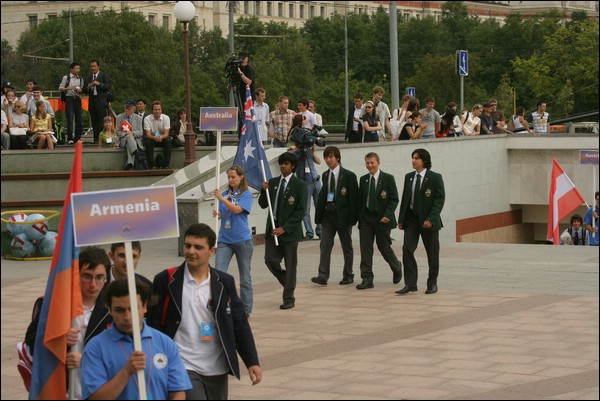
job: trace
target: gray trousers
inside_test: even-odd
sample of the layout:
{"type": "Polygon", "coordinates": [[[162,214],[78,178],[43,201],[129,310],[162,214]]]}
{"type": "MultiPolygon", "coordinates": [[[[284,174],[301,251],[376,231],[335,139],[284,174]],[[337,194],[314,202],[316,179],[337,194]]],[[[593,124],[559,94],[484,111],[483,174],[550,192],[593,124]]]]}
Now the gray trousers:
{"type": "Polygon", "coordinates": [[[187,370],[188,375],[192,385],[192,389],[187,391],[186,392],[186,399],[191,400],[227,400],[228,396],[228,374],[213,376],[205,376],[193,371],[187,370]]]}

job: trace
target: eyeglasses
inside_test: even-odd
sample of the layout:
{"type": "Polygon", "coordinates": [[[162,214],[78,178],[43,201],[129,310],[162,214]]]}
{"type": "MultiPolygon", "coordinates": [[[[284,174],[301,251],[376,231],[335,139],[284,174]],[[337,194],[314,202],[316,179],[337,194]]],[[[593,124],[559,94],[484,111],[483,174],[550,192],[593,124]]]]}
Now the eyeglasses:
{"type": "Polygon", "coordinates": [[[374,107],[370,106],[365,106],[365,109],[371,109],[374,107]]]}
{"type": "Polygon", "coordinates": [[[88,283],[94,281],[97,283],[101,283],[105,282],[107,278],[106,275],[103,275],[93,276],[89,274],[84,274],[80,276],[81,280],[88,283]]]}

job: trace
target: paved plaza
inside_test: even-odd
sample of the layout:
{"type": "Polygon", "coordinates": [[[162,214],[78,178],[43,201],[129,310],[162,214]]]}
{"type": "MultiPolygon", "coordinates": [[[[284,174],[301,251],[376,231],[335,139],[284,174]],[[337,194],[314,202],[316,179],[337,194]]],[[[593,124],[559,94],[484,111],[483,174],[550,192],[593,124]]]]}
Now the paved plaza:
{"type": "MultiPolygon", "coordinates": [[[[300,242],[296,308],[280,311],[281,288],[263,264],[264,245],[256,245],[253,258],[254,311],[250,319],[263,369],[263,383],[252,387],[244,370],[241,382],[230,378],[230,399],[599,399],[599,261],[598,248],[536,245],[442,243],[438,294],[426,295],[426,256],[421,244],[416,252],[420,268],[419,292],[401,296],[394,294],[404,284],[392,285],[392,272],[375,250],[375,288],[359,291],[352,285],[338,286],[342,273],[341,250],[336,238],[332,260],[331,277],[328,286],[319,286],[309,281],[316,274],[319,258],[319,240],[300,242]]],[[[23,339],[35,298],[43,293],[50,261],[23,262],[3,260],[1,264],[2,303],[1,307],[2,399],[26,399],[27,395],[16,368],[17,356],[15,344],[23,339]]],[[[177,239],[144,241],[139,272],[151,279],[158,271],[182,262],[176,251],[177,239]]],[[[355,285],[360,282],[358,241],[354,240],[355,285]]],[[[395,232],[394,250],[401,257],[401,233],[395,232]]],[[[237,277],[235,259],[229,271],[237,277]]]]}

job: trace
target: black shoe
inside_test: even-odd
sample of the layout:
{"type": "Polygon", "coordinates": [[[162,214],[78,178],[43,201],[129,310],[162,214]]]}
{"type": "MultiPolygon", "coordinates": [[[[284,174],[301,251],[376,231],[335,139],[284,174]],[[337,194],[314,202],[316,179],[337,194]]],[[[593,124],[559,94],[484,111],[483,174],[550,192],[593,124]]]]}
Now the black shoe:
{"type": "Polygon", "coordinates": [[[374,288],[374,286],[372,282],[367,282],[363,281],[355,287],[360,290],[366,289],[373,288],[374,288]]]}
{"type": "Polygon", "coordinates": [[[341,285],[345,285],[352,284],[354,282],[353,278],[344,278],[338,283],[341,285]]]}
{"type": "Polygon", "coordinates": [[[413,287],[406,286],[401,289],[402,290],[396,291],[396,294],[402,295],[406,294],[410,292],[414,292],[418,291],[418,288],[416,287],[417,286],[413,287]]]}
{"type": "Polygon", "coordinates": [[[284,303],[280,305],[280,309],[286,310],[284,309],[290,309],[296,306],[294,302],[284,302],[284,303]]]}
{"type": "Polygon", "coordinates": [[[133,169],[133,164],[129,163],[127,163],[125,167],[125,170],[129,170],[133,169]]]}
{"type": "Polygon", "coordinates": [[[427,291],[426,289],[425,294],[433,294],[438,292],[438,288],[436,284],[435,284],[431,286],[428,286],[427,291]]]}
{"type": "Polygon", "coordinates": [[[316,277],[312,277],[311,280],[314,283],[322,285],[327,285],[327,280],[321,277],[317,276],[316,277]]]}
{"type": "Polygon", "coordinates": [[[303,240],[312,240],[314,238],[313,235],[305,235],[303,238],[303,240]]]}
{"type": "Polygon", "coordinates": [[[393,284],[397,284],[401,281],[402,277],[402,270],[397,270],[399,271],[393,272],[393,284]]]}

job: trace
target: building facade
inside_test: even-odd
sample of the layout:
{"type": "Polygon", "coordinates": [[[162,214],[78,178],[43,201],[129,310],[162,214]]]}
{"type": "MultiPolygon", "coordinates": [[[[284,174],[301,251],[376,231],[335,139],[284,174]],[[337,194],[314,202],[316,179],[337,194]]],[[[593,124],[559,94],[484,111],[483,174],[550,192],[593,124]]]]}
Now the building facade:
{"type": "MultiPolygon", "coordinates": [[[[196,8],[196,21],[200,27],[209,30],[219,27],[225,36],[229,36],[229,4],[234,4],[234,20],[242,16],[255,16],[263,22],[284,22],[291,26],[300,27],[307,20],[314,17],[328,18],[335,13],[341,14],[347,13],[368,14],[374,13],[379,7],[389,8],[390,1],[197,1],[193,1],[196,8]]],[[[121,10],[126,9],[139,12],[152,24],[171,30],[176,26],[177,22],[173,12],[174,2],[158,1],[96,1],[92,3],[88,1],[1,1],[1,27],[2,37],[12,46],[16,46],[21,33],[48,19],[57,18],[70,9],[76,11],[88,10],[92,7],[98,10],[108,9],[121,10]]],[[[518,12],[524,17],[530,17],[540,13],[555,9],[562,11],[566,19],[570,18],[573,11],[586,11],[591,18],[598,19],[598,1],[465,1],[469,13],[478,15],[482,18],[495,18],[501,21],[510,13],[518,12]]],[[[399,20],[419,19],[429,16],[440,19],[443,1],[396,1],[399,20]]]]}

